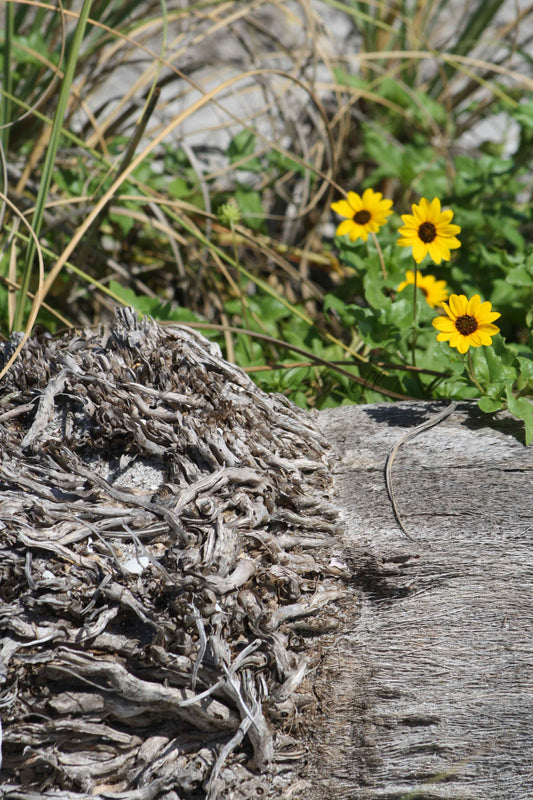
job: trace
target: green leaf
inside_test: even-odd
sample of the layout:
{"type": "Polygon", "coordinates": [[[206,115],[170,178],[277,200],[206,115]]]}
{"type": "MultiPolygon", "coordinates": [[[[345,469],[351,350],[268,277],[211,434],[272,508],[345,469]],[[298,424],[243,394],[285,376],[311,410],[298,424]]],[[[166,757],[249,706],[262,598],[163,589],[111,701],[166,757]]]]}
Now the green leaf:
{"type": "Polygon", "coordinates": [[[232,139],[228,147],[227,153],[231,164],[242,161],[236,168],[250,172],[262,172],[263,166],[261,160],[253,155],[255,151],[257,138],[254,133],[247,130],[243,130],[232,139]]]}
{"type": "Polygon", "coordinates": [[[79,165],[76,170],[64,168],[54,170],[53,179],[57,186],[65,192],[69,196],[80,196],[86,194],[86,177],[79,165]]]}
{"type": "Polygon", "coordinates": [[[508,273],[506,279],[507,282],[514,286],[532,288],[533,282],[533,263],[522,264],[512,268],[508,273]]]}
{"type": "Polygon", "coordinates": [[[530,102],[520,103],[512,112],[512,115],[517,122],[523,127],[533,131],[533,104],[530,102]]]}
{"type": "Polygon", "coordinates": [[[506,345],[502,337],[498,335],[493,338],[492,346],[474,348],[472,354],[472,358],[477,379],[483,384],[504,384],[509,383],[511,386],[515,381],[518,373],[516,356],[512,349],[506,345]]]}
{"type": "Polygon", "coordinates": [[[238,206],[242,214],[244,223],[253,230],[260,230],[263,228],[264,214],[262,203],[262,199],[260,193],[243,185],[236,187],[234,196],[238,206]]]}
{"type": "MultiPolygon", "coordinates": [[[[54,172],[56,159],[61,138],[63,124],[66,113],[80,49],[82,43],[91,5],[90,0],[83,0],[72,38],[62,77],[52,125],[47,146],[43,168],[32,218],[32,227],[37,240],[39,236],[54,172]]],[[[31,278],[36,247],[33,237],[27,249],[16,305],[14,320],[14,330],[21,330],[25,307],[31,278]]]]}
{"type": "Polygon", "coordinates": [[[131,231],[134,227],[136,223],[133,218],[123,214],[116,214],[111,210],[109,213],[109,218],[112,222],[118,226],[123,237],[126,237],[131,231]]]}
{"type": "Polygon", "coordinates": [[[191,193],[191,189],[188,182],[184,179],[180,177],[176,177],[169,182],[166,187],[168,192],[170,196],[176,199],[184,199],[188,197],[191,193]]]}
{"type": "Polygon", "coordinates": [[[523,420],[525,424],[525,442],[527,446],[533,442],[533,402],[527,398],[514,396],[512,392],[511,387],[507,387],[507,405],[509,410],[514,416],[523,420]]]}
{"type": "Polygon", "coordinates": [[[517,360],[519,367],[519,377],[517,381],[517,388],[521,391],[531,390],[533,394],[533,354],[526,356],[518,356],[517,360]]]}
{"type": "Polygon", "coordinates": [[[126,304],[132,307],[139,312],[150,316],[156,320],[162,321],[197,322],[202,322],[201,318],[188,309],[181,307],[172,307],[170,303],[162,301],[158,298],[149,297],[144,295],[137,295],[133,289],[123,286],[117,282],[112,280],[109,284],[109,289],[126,304]]]}
{"type": "Polygon", "coordinates": [[[316,176],[314,173],[310,173],[306,167],[288,156],[275,150],[271,150],[268,154],[267,159],[268,165],[276,168],[281,172],[295,172],[301,175],[308,175],[311,183],[316,182],[316,176]]]}
{"type": "Polygon", "coordinates": [[[478,400],[478,405],[481,410],[486,413],[494,413],[502,408],[502,404],[501,400],[497,399],[493,399],[485,396],[478,400]]]}
{"type": "Polygon", "coordinates": [[[334,311],[338,315],[341,325],[345,328],[353,328],[359,318],[358,313],[355,309],[360,309],[360,307],[350,304],[345,303],[343,300],[332,294],[327,294],[324,298],[324,311],[326,312],[334,311]]]}
{"type": "Polygon", "coordinates": [[[41,32],[34,30],[27,36],[14,36],[12,42],[12,47],[19,64],[29,63],[35,65],[41,70],[43,69],[43,63],[40,57],[42,53],[46,53],[49,60],[57,65],[58,61],[58,54],[50,50],[49,44],[43,37],[41,32]]]}

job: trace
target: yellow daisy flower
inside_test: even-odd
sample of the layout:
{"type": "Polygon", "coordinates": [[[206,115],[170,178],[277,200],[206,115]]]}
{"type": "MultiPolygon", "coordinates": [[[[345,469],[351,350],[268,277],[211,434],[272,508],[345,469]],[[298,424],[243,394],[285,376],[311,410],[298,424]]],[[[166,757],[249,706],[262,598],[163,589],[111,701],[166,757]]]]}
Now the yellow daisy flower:
{"type": "Polygon", "coordinates": [[[447,316],[440,316],[433,320],[434,327],[440,331],[437,336],[437,341],[448,341],[451,347],[457,348],[459,352],[463,354],[467,352],[470,346],[475,347],[492,344],[492,337],[499,332],[499,328],[492,323],[502,315],[500,313],[491,311],[492,305],[489,301],[481,303],[479,294],[469,299],[464,295],[451,294],[448,303],[441,304],[447,316]]]}
{"type": "MultiPolygon", "coordinates": [[[[421,290],[425,297],[426,301],[431,308],[440,307],[444,301],[448,299],[449,293],[444,280],[438,280],[432,275],[423,275],[417,271],[416,274],[416,287],[421,290]]],[[[409,269],[406,273],[406,279],[398,286],[397,291],[402,291],[407,286],[415,283],[415,272],[409,269]]]]}
{"type": "Polygon", "coordinates": [[[349,239],[353,242],[361,237],[366,243],[369,233],[377,233],[382,225],[386,222],[386,218],[392,213],[392,200],[383,199],[383,195],[369,188],[364,191],[362,197],[354,192],[348,192],[347,199],[332,203],[331,207],[338,215],[348,218],[341,222],[336,231],[337,236],[349,235],[349,239]]]}
{"type": "Polygon", "coordinates": [[[413,257],[418,265],[428,253],[433,261],[438,264],[443,260],[450,260],[450,250],[460,248],[460,242],[455,236],[460,233],[461,229],[458,225],[450,224],[454,212],[450,210],[441,211],[440,199],[434,197],[430,204],[426,198],[422,198],[419,205],[412,204],[412,215],[402,215],[403,225],[399,230],[401,237],[396,244],[405,247],[412,247],[413,257]]]}

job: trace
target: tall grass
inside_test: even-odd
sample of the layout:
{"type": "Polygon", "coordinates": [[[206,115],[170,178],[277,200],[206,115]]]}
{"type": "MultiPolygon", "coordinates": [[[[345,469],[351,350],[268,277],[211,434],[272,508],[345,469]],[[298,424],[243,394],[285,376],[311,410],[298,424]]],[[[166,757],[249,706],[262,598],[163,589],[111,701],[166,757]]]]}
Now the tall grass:
{"type": "MultiPolygon", "coordinates": [[[[0,321],[5,337],[14,329],[29,332],[36,320],[50,329],[93,324],[105,319],[117,302],[128,303],[162,320],[183,320],[218,335],[227,355],[251,370],[263,386],[285,392],[305,406],[409,395],[408,385],[389,370],[355,325],[347,326],[323,299],[330,294],[365,304],[352,266],[342,263],[333,241],[328,203],[343,190],[373,184],[402,206],[419,196],[423,177],[432,168],[444,194],[456,191],[457,155],[478,157],[489,143],[467,148],[465,136],[498,113],[516,121],[520,112],[518,151],[522,168],[530,164],[531,132],[525,102],[533,84],[526,47],[530,37],[530,9],[501,20],[501,2],[472,0],[459,21],[448,2],[311,2],[209,2],[180,4],[133,0],[111,2],[49,3],[3,2],[1,125],[6,172],[0,270],[0,321]],[[229,223],[222,210],[229,199],[237,205],[237,217],[229,223]],[[424,166],[416,159],[429,147],[424,166]]],[[[521,178],[521,202],[528,200],[530,188],[521,178]]]]}

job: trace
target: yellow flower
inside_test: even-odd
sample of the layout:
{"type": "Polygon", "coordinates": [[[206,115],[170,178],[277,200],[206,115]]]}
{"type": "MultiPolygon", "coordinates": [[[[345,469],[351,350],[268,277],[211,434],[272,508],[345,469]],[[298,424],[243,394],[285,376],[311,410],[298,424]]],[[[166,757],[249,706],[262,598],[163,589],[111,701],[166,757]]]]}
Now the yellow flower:
{"type": "Polygon", "coordinates": [[[447,316],[440,316],[433,320],[434,327],[440,331],[437,336],[437,341],[448,341],[451,347],[457,348],[459,352],[463,354],[467,352],[470,346],[475,347],[492,344],[492,337],[499,332],[499,328],[492,323],[502,315],[497,312],[491,311],[492,306],[490,302],[481,302],[478,294],[469,299],[464,295],[451,294],[448,303],[441,304],[447,316]]]}
{"type": "Polygon", "coordinates": [[[386,223],[386,219],[392,212],[392,200],[383,199],[383,195],[369,188],[364,191],[362,197],[354,192],[348,192],[347,199],[332,203],[331,208],[339,215],[348,218],[341,222],[336,231],[337,236],[348,234],[351,241],[355,242],[359,237],[366,241],[369,233],[377,233],[382,225],[386,223]]]}
{"type": "MultiPolygon", "coordinates": [[[[448,299],[449,293],[444,280],[436,280],[435,276],[429,274],[424,276],[418,270],[416,273],[416,287],[421,290],[425,297],[426,301],[431,308],[440,307],[442,303],[448,299]]],[[[408,270],[406,273],[406,280],[401,283],[398,287],[398,291],[402,291],[408,285],[415,283],[415,272],[408,270]]]]}
{"type": "Polygon", "coordinates": [[[430,204],[426,198],[422,198],[419,205],[412,204],[412,215],[402,215],[403,225],[399,230],[401,237],[396,244],[405,247],[412,247],[413,257],[418,265],[428,253],[433,261],[438,264],[443,260],[450,260],[450,250],[460,248],[460,243],[456,236],[462,230],[458,225],[450,224],[454,212],[450,210],[441,211],[440,199],[434,198],[430,204]]]}

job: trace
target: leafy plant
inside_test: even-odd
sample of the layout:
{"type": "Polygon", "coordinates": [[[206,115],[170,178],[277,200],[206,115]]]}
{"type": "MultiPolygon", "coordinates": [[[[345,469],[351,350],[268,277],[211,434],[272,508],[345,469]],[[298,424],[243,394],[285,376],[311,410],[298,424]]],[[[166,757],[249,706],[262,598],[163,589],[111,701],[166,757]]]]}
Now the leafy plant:
{"type": "Polygon", "coordinates": [[[178,10],[151,0],[76,3],[68,0],[59,8],[7,1],[4,5],[5,24],[0,31],[2,181],[3,211],[0,270],[0,323],[5,336],[14,328],[30,331],[36,320],[50,329],[98,323],[120,301],[163,321],[185,321],[217,339],[227,357],[240,363],[265,390],[283,392],[305,408],[400,398],[476,398],[488,414],[504,406],[525,420],[528,441],[531,437],[533,265],[531,203],[533,105],[528,98],[533,85],[523,23],[533,12],[528,8],[504,26],[498,25],[499,1],[472,0],[463,19],[452,18],[450,3],[327,1],[347,33],[343,45],[325,18],[315,26],[323,7],[300,0],[283,7],[286,17],[280,26],[280,4],[186,4],[178,10]],[[435,311],[406,275],[414,266],[409,251],[396,246],[401,219],[421,197],[439,197],[461,229],[460,243],[448,265],[436,264],[435,281],[445,281],[448,292],[471,297],[477,294],[501,314],[492,345],[472,349],[472,365],[435,336],[435,311]],[[330,204],[345,190],[361,193],[369,189],[390,201],[380,233],[370,230],[367,243],[332,236],[330,204]],[[492,138],[493,119],[503,121],[505,131],[499,142],[492,138]]]}

